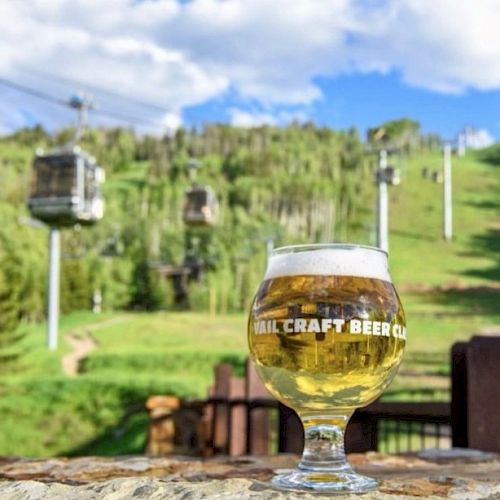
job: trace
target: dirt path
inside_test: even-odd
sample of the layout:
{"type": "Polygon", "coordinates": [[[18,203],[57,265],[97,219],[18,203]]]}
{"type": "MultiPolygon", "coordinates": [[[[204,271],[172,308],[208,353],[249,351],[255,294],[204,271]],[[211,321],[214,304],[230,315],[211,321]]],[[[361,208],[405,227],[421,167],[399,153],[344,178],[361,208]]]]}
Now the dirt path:
{"type": "Polygon", "coordinates": [[[98,320],[70,333],[66,338],[66,340],[73,350],[65,355],[61,361],[63,373],[70,376],[76,376],[79,372],[81,361],[92,351],[97,347],[98,343],[93,336],[92,332],[126,321],[128,316],[122,315],[102,320],[98,320]]]}
{"type": "Polygon", "coordinates": [[[83,328],[87,329],[88,333],[92,332],[127,321],[128,316],[124,314],[124,315],[113,316],[113,317],[106,319],[98,319],[94,322],[86,324],[83,328]]]}
{"type": "Polygon", "coordinates": [[[62,369],[65,374],[71,376],[75,376],[79,373],[80,363],[87,355],[97,347],[97,343],[89,331],[86,331],[81,333],[70,333],[66,339],[72,348],[72,352],[71,352],[62,357],[62,369]]]}

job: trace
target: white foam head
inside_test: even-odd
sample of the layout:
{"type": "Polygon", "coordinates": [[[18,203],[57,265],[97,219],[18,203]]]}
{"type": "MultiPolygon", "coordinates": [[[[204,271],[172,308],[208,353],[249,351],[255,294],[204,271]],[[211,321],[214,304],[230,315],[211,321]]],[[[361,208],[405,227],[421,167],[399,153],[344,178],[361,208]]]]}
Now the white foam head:
{"type": "Polygon", "coordinates": [[[352,276],[378,279],[392,282],[388,268],[387,254],[379,249],[353,245],[323,245],[319,244],[290,247],[284,247],[275,251],[270,257],[264,280],[280,277],[299,275],[315,275],[352,276]]]}

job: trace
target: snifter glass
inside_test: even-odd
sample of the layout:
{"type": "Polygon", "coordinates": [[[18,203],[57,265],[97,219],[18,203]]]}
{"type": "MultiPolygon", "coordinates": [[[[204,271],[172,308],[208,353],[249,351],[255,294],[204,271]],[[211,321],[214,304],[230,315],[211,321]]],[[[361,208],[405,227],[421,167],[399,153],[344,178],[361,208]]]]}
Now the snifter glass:
{"type": "Polygon", "coordinates": [[[405,315],[388,271],[387,253],[377,248],[342,244],[315,244],[278,248],[271,253],[265,276],[253,302],[248,325],[248,338],[251,357],[262,380],[273,396],[297,412],[304,426],[305,446],[298,469],[284,472],[274,477],[273,484],[286,489],[325,492],[362,492],[376,489],[377,480],[357,474],[347,462],[344,450],[344,430],[355,409],[373,402],[390,383],[399,366],[406,341],[405,315]]]}

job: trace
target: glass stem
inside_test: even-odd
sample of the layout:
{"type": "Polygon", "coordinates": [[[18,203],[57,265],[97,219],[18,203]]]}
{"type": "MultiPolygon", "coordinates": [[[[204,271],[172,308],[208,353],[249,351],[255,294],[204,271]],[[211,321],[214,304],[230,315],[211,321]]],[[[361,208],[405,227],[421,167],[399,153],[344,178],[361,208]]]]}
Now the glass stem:
{"type": "Polygon", "coordinates": [[[305,471],[330,472],[350,471],[351,469],[346,460],[344,445],[344,435],[346,426],[353,412],[346,412],[345,414],[335,415],[300,415],[304,426],[304,433],[305,441],[303,454],[300,462],[298,468],[305,471]]]}

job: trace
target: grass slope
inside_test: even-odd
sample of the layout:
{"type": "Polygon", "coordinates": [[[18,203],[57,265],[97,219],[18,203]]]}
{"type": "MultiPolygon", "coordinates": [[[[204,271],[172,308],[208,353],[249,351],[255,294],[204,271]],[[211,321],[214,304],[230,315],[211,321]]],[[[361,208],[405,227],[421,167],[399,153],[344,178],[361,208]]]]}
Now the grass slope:
{"type": "Polygon", "coordinates": [[[453,221],[454,231],[452,243],[442,240],[442,195],[443,185],[421,177],[421,168],[426,166],[433,170],[441,170],[441,155],[431,154],[412,158],[408,163],[401,186],[391,188],[390,249],[392,271],[396,282],[403,285],[416,284],[454,285],[487,284],[493,280],[500,280],[500,269],[498,253],[500,238],[500,219],[498,197],[500,190],[500,167],[478,160],[477,154],[470,153],[467,157],[460,158],[454,157],[452,162],[453,196],[453,221]]]}
{"type": "MultiPolygon", "coordinates": [[[[402,185],[390,189],[390,264],[394,280],[400,292],[407,314],[409,337],[405,358],[398,377],[392,387],[393,391],[416,388],[425,393],[425,389],[449,388],[449,380],[443,376],[449,374],[449,349],[454,342],[465,339],[491,325],[500,325],[500,205],[497,200],[500,189],[500,168],[496,163],[481,161],[481,154],[471,152],[464,158],[453,157],[453,241],[447,242],[442,239],[442,185],[423,178],[420,173],[424,166],[432,170],[441,170],[441,155],[433,154],[412,158],[406,165],[402,185]]],[[[446,392],[438,392],[439,397],[447,397],[446,392]]]]}
{"type": "Polygon", "coordinates": [[[185,397],[202,397],[211,383],[214,364],[222,361],[231,362],[240,373],[246,355],[245,318],[243,314],[213,318],[203,313],[121,313],[96,316],[89,313],[79,313],[63,317],[61,322],[60,345],[57,352],[49,353],[45,346],[45,333],[43,325],[28,327],[23,343],[25,354],[18,372],[0,380],[0,412],[3,421],[0,427],[0,454],[39,456],[65,454],[100,454],[141,453],[144,449],[146,434],[146,417],[144,402],[147,396],[153,394],[170,394],[185,397]],[[84,361],[82,374],[75,378],[62,374],[61,358],[69,352],[68,335],[81,335],[89,332],[97,342],[97,349],[84,361]]]}
{"type": "MultiPolygon", "coordinates": [[[[240,369],[246,354],[246,314],[212,317],[202,313],[162,313],[146,314],[121,312],[97,317],[89,313],[73,314],[62,318],[60,349],[55,353],[46,352],[43,325],[29,326],[23,344],[25,352],[19,372],[0,379],[0,454],[34,455],[142,453],[146,436],[146,417],[143,407],[144,399],[152,393],[203,396],[212,379],[212,367],[217,361],[227,360],[240,369]],[[73,379],[61,373],[61,357],[69,351],[67,335],[88,332],[97,340],[97,347],[84,362],[81,375],[73,379]]],[[[453,160],[455,239],[450,243],[441,240],[441,185],[421,178],[420,171],[424,165],[438,170],[441,160],[437,154],[412,158],[405,166],[403,184],[391,189],[391,270],[407,311],[409,334],[407,350],[401,371],[385,397],[390,398],[448,398],[449,346],[490,324],[500,324],[499,300],[500,260],[500,220],[497,196],[500,191],[499,167],[492,163],[483,162],[475,155],[453,160]]]]}

